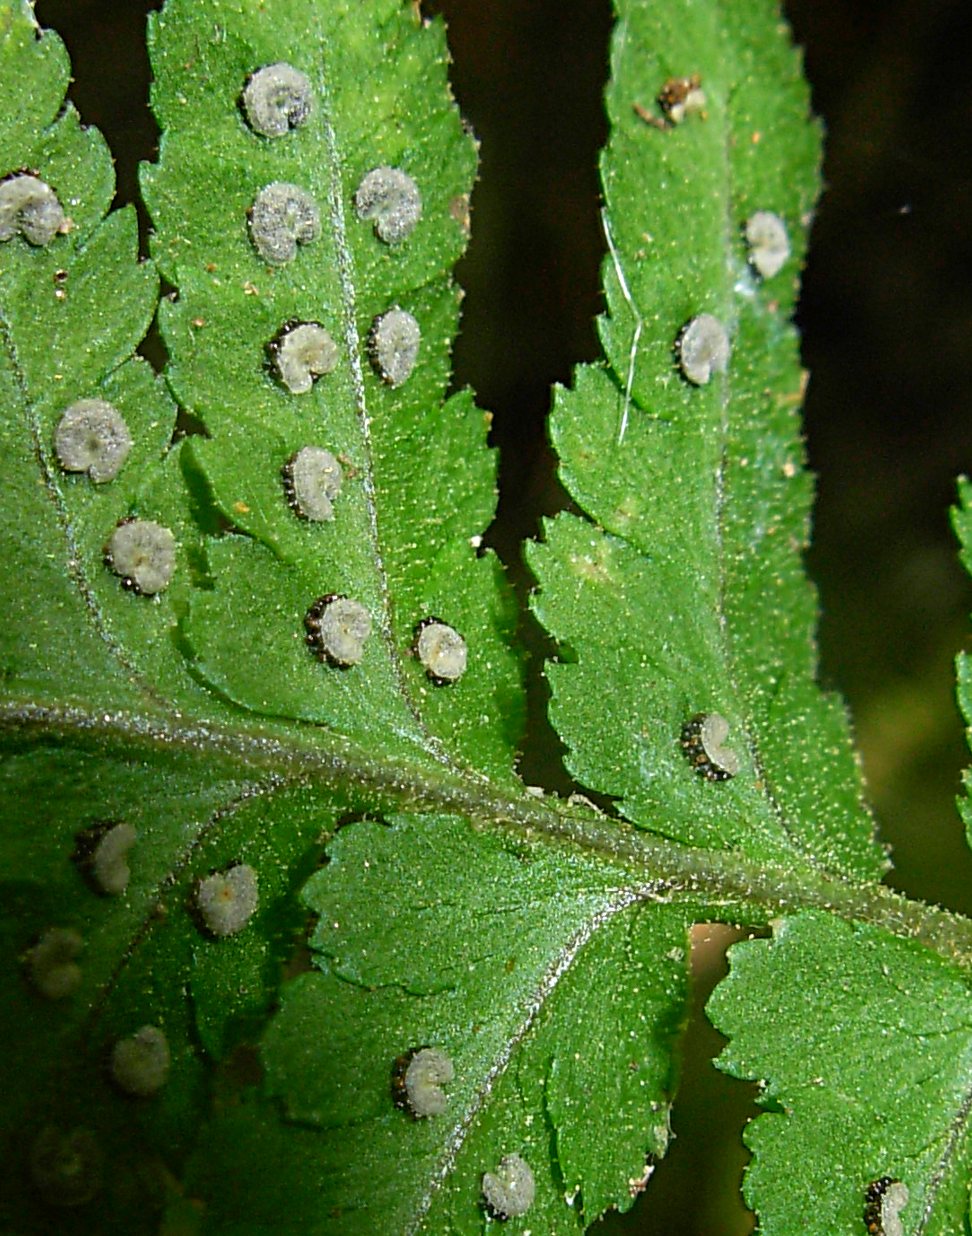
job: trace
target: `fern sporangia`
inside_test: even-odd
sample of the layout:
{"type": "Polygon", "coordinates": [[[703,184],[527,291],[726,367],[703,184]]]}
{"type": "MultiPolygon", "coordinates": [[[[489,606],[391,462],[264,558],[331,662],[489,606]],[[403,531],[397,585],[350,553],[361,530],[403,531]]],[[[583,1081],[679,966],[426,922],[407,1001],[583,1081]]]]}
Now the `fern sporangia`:
{"type": "Polygon", "coordinates": [[[268,138],[283,137],[306,122],[312,110],[314,94],[312,84],[306,75],[287,62],[282,61],[259,68],[249,76],[242,94],[241,104],[248,123],[255,133],[268,138]]]}
{"type": "MultiPolygon", "coordinates": [[[[39,29],[27,0],[0,1],[0,440],[3,459],[3,1000],[5,1130],[0,1227],[14,1233],[376,1233],[579,1232],[636,1202],[667,1150],[689,992],[689,930],[702,922],[751,927],[707,1009],[728,1040],[718,1068],[760,1084],[743,1194],[767,1236],[967,1231],[972,1074],[972,922],[891,891],[841,702],[817,685],[815,597],[802,570],[811,499],[797,417],[805,383],[792,318],[817,190],[820,143],[798,57],[772,0],[615,0],[603,183],[603,356],[555,393],[550,432],[569,502],[527,546],[534,614],[550,637],[549,711],[575,791],[562,798],[519,777],[528,692],[517,595],[483,536],[497,509],[488,416],[449,377],[461,295],[450,273],[466,246],[478,150],[449,93],[444,27],[407,0],[168,1],[148,22],[159,157],[141,169],[151,254],[140,260],[133,208],[110,211],[115,179],[106,145],[65,100],[70,68],[58,36],[39,29]],[[154,319],[165,349],[158,373],[137,352],[154,319]]],[[[964,482],[955,527],[972,558],[972,487],[964,482]]],[[[972,669],[959,660],[960,700],[972,719],[972,669]]]]}

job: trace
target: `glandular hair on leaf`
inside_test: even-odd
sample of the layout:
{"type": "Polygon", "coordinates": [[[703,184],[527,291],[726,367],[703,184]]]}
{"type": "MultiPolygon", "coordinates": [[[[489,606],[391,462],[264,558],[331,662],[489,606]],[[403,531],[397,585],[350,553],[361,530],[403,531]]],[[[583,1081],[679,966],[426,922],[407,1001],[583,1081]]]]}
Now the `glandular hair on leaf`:
{"type": "Polygon", "coordinates": [[[73,928],[47,927],[33,946],[24,955],[26,973],[31,985],[42,995],[51,1000],[63,999],[74,994],[82,982],[82,972],[76,960],[85,945],[81,934],[73,928]]]}
{"type": "Polygon", "coordinates": [[[313,196],[301,187],[287,182],[271,182],[259,191],[249,212],[249,228],[252,241],[260,257],[270,265],[281,266],[293,261],[297,252],[297,246],[309,244],[318,238],[321,230],[319,209],[313,196]]]}
{"type": "Polygon", "coordinates": [[[106,895],[120,895],[127,888],[130,877],[128,855],[136,840],[137,834],[133,826],[125,822],[102,821],[87,829],[77,837],[74,859],[96,891],[106,895]]]}
{"type": "Polygon", "coordinates": [[[373,220],[375,235],[386,244],[396,244],[407,238],[417,225],[422,213],[422,201],[419,189],[412,177],[399,168],[379,166],[366,173],[359,184],[354,201],[356,213],[360,220],[373,220]]]}
{"type": "Polygon", "coordinates": [[[167,1038],[159,1026],[147,1025],[137,1030],[134,1034],[115,1043],[111,1053],[110,1070],[112,1078],[116,1085],[127,1094],[138,1097],[150,1097],[159,1091],[167,1080],[171,1061],[167,1038]]]}
{"type": "Polygon", "coordinates": [[[719,713],[699,713],[690,718],[681,729],[681,747],[693,769],[706,780],[716,782],[726,781],[739,772],[739,760],[734,750],[726,742],[729,732],[729,722],[719,713]]]}
{"type": "Polygon", "coordinates": [[[535,1180],[532,1170],[523,1158],[516,1154],[508,1154],[502,1158],[495,1171],[484,1173],[482,1181],[483,1198],[494,1217],[504,1220],[524,1216],[532,1205],[535,1197],[535,1180]]]}
{"type": "Polygon", "coordinates": [[[746,222],[744,231],[749,253],[749,262],[757,273],[764,278],[770,278],[777,274],[789,258],[791,250],[786,225],[779,215],[769,211],[760,210],[754,213],[746,222]]]}
{"type": "Polygon", "coordinates": [[[374,319],[368,338],[369,353],[374,368],[379,377],[389,386],[397,387],[403,384],[410,376],[417,360],[421,339],[421,332],[415,317],[397,306],[374,319]]]}
{"type": "Polygon", "coordinates": [[[711,314],[700,314],[687,322],[678,335],[676,346],[681,371],[688,381],[697,386],[707,384],[714,372],[724,372],[727,368],[730,356],[730,346],[727,333],[720,321],[711,314]]]}
{"type": "Polygon", "coordinates": [[[706,99],[699,73],[683,77],[674,77],[667,80],[662,87],[658,95],[658,102],[670,123],[674,125],[679,124],[692,114],[705,115],[706,99]]]}
{"type": "Polygon", "coordinates": [[[286,62],[277,62],[262,67],[250,76],[244,88],[241,101],[244,113],[252,130],[265,137],[277,138],[304,124],[311,114],[313,103],[313,90],[309,80],[305,74],[286,62]]]}
{"type": "Polygon", "coordinates": [[[395,1063],[392,1082],[393,1097],[396,1105],[410,1112],[415,1119],[425,1118],[443,1114],[448,1104],[448,1097],[442,1087],[453,1081],[455,1072],[451,1058],[442,1050],[431,1046],[422,1046],[398,1058],[395,1063]]]}
{"type": "Polygon", "coordinates": [[[906,1206],[909,1199],[909,1189],[901,1181],[887,1176],[883,1176],[869,1184],[865,1194],[864,1222],[867,1232],[872,1236],[904,1236],[904,1226],[899,1212],[906,1206]]]}
{"type": "Polygon", "coordinates": [[[8,241],[18,234],[33,246],[45,246],[59,233],[65,231],[68,225],[65,214],[56,194],[46,182],[31,174],[13,174],[0,182],[0,242],[8,241]]]}
{"type": "Polygon", "coordinates": [[[300,394],[309,393],[316,378],[332,371],[337,364],[338,350],[330,334],[320,323],[290,320],[268,346],[273,369],[280,381],[291,393],[300,394]]]}
{"type": "Polygon", "coordinates": [[[103,1155],[94,1134],[85,1128],[61,1129],[50,1124],[42,1129],[32,1143],[29,1156],[29,1169],[32,1182],[41,1199],[51,1205],[59,1207],[78,1206],[90,1201],[101,1189],[103,1170],[103,1155]]]}
{"type": "Polygon", "coordinates": [[[236,864],[221,872],[215,873],[201,880],[196,889],[195,904],[203,925],[213,936],[221,938],[237,934],[245,928],[258,908],[259,894],[257,873],[249,864],[236,864]]]}
{"type": "Polygon", "coordinates": [[[85,472],[95,483],[105,483],[115,478],[127,458],[133,444],[127,424],[116,408],[107,401],[93,398],[78,400],[66,407],[55,429],[55,452],[61,468],[68,472],[85,472]]]}
{"type": "Polygon", "coordinates": [[[466,671],[468,652],[465,640],[454,628],[437,618],[428,617],[417,625],[414,649],[429,679],[437,686],[456,682],[466,671]]]}
{"type": "Polygon", "coordinates": [[[167,528],[151,520],[127,519],[118,525],[105,548],[105,563],[121,580],[123,586],[139,595],[154,595],[164,590],[171,581],[176,566],[176,542],[173,533],[167,528]]]}
{"type": "Polygon", "coordinates": [[[363,659],[364,647],[371,630],[371,615],[362,604],[343,595],[329,594],[316,599],[305,615],[306,642],[320,660],[342,669],[356,665],[363,659]]]}
{"type": "Polygon", "coordinates": [[[343,478],[341,464],[331,452],[324,448],[316,446],[305,446],[293,454],[283,467],[282,474],[284,490],[289,505],[296,515],[305,520],[319,522],[334,519],[333,502],[340,492],[343,478]]]}

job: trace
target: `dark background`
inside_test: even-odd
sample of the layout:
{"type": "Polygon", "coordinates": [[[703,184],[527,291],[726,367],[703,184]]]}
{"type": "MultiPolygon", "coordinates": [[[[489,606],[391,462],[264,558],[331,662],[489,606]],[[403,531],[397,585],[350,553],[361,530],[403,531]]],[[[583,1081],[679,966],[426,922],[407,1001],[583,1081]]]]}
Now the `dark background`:
{"type": "MultiPolygon", "coordinates": [[[[953,696],[952,657],[967,640],[968,583],[957,566],[947,515],[957,473],[972,470],[972,10],[967,0],[795,0],[786,10],[805,55],[816,108],[828,127],[825,192],[815,225],[800,314],[805,363],[812,373],[806,409],[809,457],[819,477],[815,546],[808,563],[821,591],[823,677],[850,699],[872,802],[897,861],[891,880],[916,895],[972,912],[972,864],[953,805],[966,755],[953,696]]],[[[467,291],[463,332],[455,352],[457,382],[475,387],[481,405],[495,412],[494,437],[502,452],[502,498],[492,540],[518,573],[516,545],[561,501],[542,431],[552,381],[569,382],[573,364],[598,355],[591,318],[600,310],[599,267],[604,245],[598,217],[597,150],[607,135],[601,105],[610,19],[609,0],[434,0],[424,11],[443,13],[449,24],[455,94],[482,143],[481,179],[473,198],[473,242],[458,274],[467,291]]],[[[743,1157],[737,1134],[752,1092],[720,1079],[706,1063],[719,1039],[703,1022],[690,1033],[690,1057],[675,1114],[676,1143],[632,1220],[607,1220],[604,1229],[692,1236],[736,1236],[750,1227],[734,1196],[743,1157]]],[[[157,134],[145,108],[148,74],[143,43],[144,0],[37,0],[37,17],[61,31],[75,63],[73,98],[85,121],[101,127],[117,158],[120,201],[134,200],[138,160],[153,158],[157,134]]],[[[536,684],[527,779],[563,785],[542,711],[542,688],[536,684]]],[[[715,979],[719,962],[711,948],[695,954],[700,993],[715,979]]]]}

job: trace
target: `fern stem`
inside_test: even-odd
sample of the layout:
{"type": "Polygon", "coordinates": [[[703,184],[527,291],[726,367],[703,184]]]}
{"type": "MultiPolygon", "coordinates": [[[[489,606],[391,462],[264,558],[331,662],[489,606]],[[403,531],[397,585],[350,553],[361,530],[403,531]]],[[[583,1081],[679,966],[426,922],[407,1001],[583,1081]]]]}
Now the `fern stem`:
{"type": "Polygon", "coordinates": [[[691,847],[640,831],[627,823],[561,800],[498,791],[483,781],[423,765],[380,759],[316,728],[308,727],[306,744],[266,726],[247,730],[171,724],[166,718],[128,713],[98,714],[22,701],[0,705],[0,734],[25,746],[62,742],[109,752],[197,756],[206,763],[208,776],[242,777],[277,774],[280,786],[357,787],[372,816],[376,811],[417,810],[448,812],[467,818],[475,826],[499,826],[526,840],[565,843],[606,859],[619,867],[619,883],[640,889],[644,897],[668,903],[706,901],[706,920],[713,920],[712,905],[722,906],[724,921],[759,926],[780,915],[810,909],[826,910],[847,920],[875,925],[896,936],[916,941],[972,973],[972,919],[907,897],[882,884],[857,882],[822,872],[796,859],[791,867],[753,862],[733,852],[691,847]]]}

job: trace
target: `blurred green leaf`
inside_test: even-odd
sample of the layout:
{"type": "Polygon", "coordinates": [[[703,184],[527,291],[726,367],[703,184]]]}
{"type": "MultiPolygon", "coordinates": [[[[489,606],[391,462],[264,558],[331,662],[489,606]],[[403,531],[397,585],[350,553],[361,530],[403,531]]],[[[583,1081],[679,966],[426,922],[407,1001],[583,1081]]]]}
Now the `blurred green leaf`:
{"type": "MultiPolygon", "coordinates": [[[[967,571],[972,572],[972,484],[965,476],[959,479],[959,505],[952,510],[952,522],[961,546],[961,560],[967,571]]],[[[956,658],[957,688],[958,703],[968,726],[972,726],[972,657],[967,653],[962,653],[956,658]]],[[[970,773],[967,769],[963,776],[964,793],[958,800],[959,810],[966,827],[966,838],[972,845],[972,805],[969,798],[970,773]]],[[[972,736],[972,731],[967,730],[967,737],[972,736]]]]}

